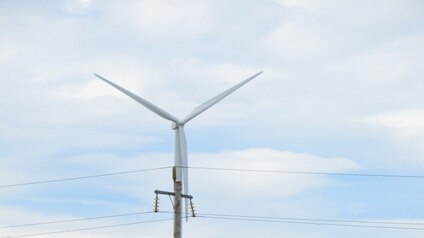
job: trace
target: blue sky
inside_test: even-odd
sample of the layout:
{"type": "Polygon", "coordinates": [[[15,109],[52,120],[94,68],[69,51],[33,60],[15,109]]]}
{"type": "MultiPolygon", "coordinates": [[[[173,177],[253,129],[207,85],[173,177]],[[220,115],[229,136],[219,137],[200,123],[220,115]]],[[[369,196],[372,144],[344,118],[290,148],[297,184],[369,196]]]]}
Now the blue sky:
{"type": "MultiPolygon", "coordinates": [[[[220,1],[110,1],[70,0],[66,1],[1,1],[0,6],[0,70],[2,74],[0,92],[0,184],[5,184],[169,166],[173,163],[173,132],[170,124],[94,77],[96,72],[144,97],[177,116],[183,117],[195,107],[236,83],[261,70],[265,73],[186,125],[190,166],[348,173],[376,173],[421,175],[424,168],[424,93],[423,69],[424,61],[424,5],[422,1],[334,1],[330,0],[220,1]]],[[[190,190],[199,213],[224,213],[246,215],[359,220],[424,222],[422,179],[367,178],[269,174],[190,170],[190,190]]],[[[153,189],[172,190],[171,170],[162,170],[87,180],[0,189],[0,225],[6,225],[152,210],[153,189]]],[[[422,231],[393,230],[211,220],[197,218],[183,224],[185,237],[381,237],[422,237],[422,231]]],[[[167,237],[172,233],[172,221],[57,235],[61,237],[167,237]]],[[[0,229],[0,236],[7,236],[145,220],[167,218],[168,214],[152,214],[89,222],[14,229],[0,229]]],[[[168,198],[162,196],[161,209],[168,212],[172,208],[168,198]]]]}

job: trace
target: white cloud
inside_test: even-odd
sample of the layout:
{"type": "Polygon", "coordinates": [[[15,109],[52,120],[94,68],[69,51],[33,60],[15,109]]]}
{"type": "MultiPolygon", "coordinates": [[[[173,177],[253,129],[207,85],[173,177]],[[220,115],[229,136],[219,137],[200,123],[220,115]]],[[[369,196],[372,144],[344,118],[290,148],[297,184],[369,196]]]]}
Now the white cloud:
{"type": "Polygon", "coordinates": [[[11,60],[15,54],[18,50],[16,45],[13,41],[13,39],[10,39],[6,37],[0,37],[0,49],[2,49],[0,52],[0,63],[5,63],[11,60]]]}
{"type": "MultiPolygon", "coordinates": [[[[218,168],[227,168],[261,170],[299,171],[310,172],[349,172],[360,168],[358,164],[349,159],[334,157],[323,157],[301,153],[282,151],[266,148],[253,148],[239,151],[228,151],[213,153],[201,153],[189,151],[189,166],[195,167],[218,168]]],[[[226,193],[230,191],[237,191],[238,196],[251,195],[273,191],[273,196],[292,196],[314,187],[322,187],[331,185],[331,179],[314,175],[267,173],[203,170],[194,168],[189,170],[191,189],[197,194],[208,194],[210,190],[216,193],[226,193]]],[[[95,154],[71,157],[66,159],[66,163],[73,166],[81,166],[86,169],[93,170],[99,170],[103,173],[169,166],[173,164],[173,154],[157,152],[141,154],[134,156],[116,156],[105,154],[95,154]]],[[[107,183],[96,183],[104,189],[127,195],[134,196],[144,200],[147,192],[159,187],[167,187],[170,183],[170,169],[166,169],[155,172],[137,173],[123,176],[121,182],[107,183]],[[146,183],[146,181],[155,181],[155,183],[146,183]]]]}
{"type": "MultiPolygon", "coordinates": [[[[213,171],[190,169],[191,191],[195,198],[195,204],[199,204],[200,212],[214,211],[221,208],[219,200],[230,203],[231,207],[226,212],[230,213],[236,209],[246,206],[246,203],[235,203],[240,197],[249,202],[256,197],[264,199],[264,194],[267,194],[265,202],[269,202],[298,194],[312,188],[317,188],[330,185],[331,180],[314,176],[278,174],[262,174],[238,172],[213,171]],[[229,197],[222,197],[224,194],[233,194],[229,197]]],[[[127,204],[119,200],[112,202],[106,198],[100,197],[95,199],[81,195],[72,198],[49,196],[43,195],[43,189],[48,189],[61,184],[51,184],[46,187],[35,189],[36,193],[29,190],[20,192],[26,201],[42,204],[77,204],[82,207],[87,206],[99,208],[99,215],[112,210],[118,213],[136,210],[149,210],[154,197],[152,191],[158,188],[162,190],[172,190],[170,173],[171,169],[101,178],[88,181],[79,187],[89,188],[94,191],[102,191],[106,194],[117,194],[121,197],[136,197],[141,202],[127,204]]],[[[265,148],[254,148],[238,151],[227,151],[215,153],[189,153],[190,166],[235,168],[267,170],[276,170],[338,172],[343,172],[355,170],[359,168],[355,162],[342,158],[327,158],[301,153],[288,152],[265,148]]],[[[66,177],[73,173],[68,168],[82,167],[77,171],[102,171],[102,173],[158,167],[171,164],[173,159],[172,153],[147,153],[134,156],[119,156],[104,154],[95,154],[71,157],[64,160],[59,164],[67,164],[64,169],[55,168],[56,177],[66,177]]],[[[20,209],[12,207],[2,207],[3,214],[12,214],[5,224],[38,222],[43,221],[68,219],[74,216],[67,216],[62,211],[59,216],[47,211],[43,212],[29,209],[20,209]]],[[[209,227],[219,223],[198,224],[196,219],[196,223],[185,224],[185,228],[192,236],[200,231],[203,226],[209,227]]],[[[41,228],[47,231],[72,228],[76,225],[72,224],[41,228]]],[[[167,198],[163,196],[161,206],[162,211],[171,209],[167,198]]],[[[111,237],[136,229],[129,227],[119,230],[118,234],[111,233],[111,237]]],[[[103,221],[107,223],[125,223],[125,218],[114,221],[103,221]]],[[[79,224],[89,227],[94,225],[89,222],[84,222],[79,224]]],[[[216,225],[217,234],[221,233],[222,225],[216,225]]],[[[73,190],[72,183],[68,183],[67,190],[73,190]]],[[[13,197],[9,192],[2,195],[3,199],[8,194],[13,197]]],[[[259,212],[254,207],[250,212],[259,212]]],[[[101,221],[93,223],[98,226],[101,221]]],[[[102,233],[101,229],[94,234],[102,233]]],[[[88,234],[82,231],[81,235],[88,234]]],[[[158,218],[154,216],[149,218],[158,218]]]]}
{"type": "Polygon", "coordinates": [[[126,1],[125,8],[120,4],[113,4],[106,9],[110,17],[116,21],[120,21],[124,20],[126,24],[134,28],[146,39],[153,41],[167,41],[169,40],[177,42],[194,38],[209,34],[213,28],[213,21],[211,11],[213,11],[213,7],[208,1],[184,1],[145,0],[141,1],[126,1]]]}
{"type": "Polygon", "coordinates": [[[357,62],[357,69],[363,72],[365,78],[370,81],[385,82],[395,81],[397,80],[414,82],[413,81],[419,80],[419,74],[422,70],[420,66],[424,63],[424,52],[421,48],[420,45],[424,44],[424,37],[420,36],[405,36],[393,40],[380,45],[373,49],[366,52],[358,57],[357,62]]]}
{"type": "Polygon", "coordinates": [[[82,13],[91,6],[93,5],[93,0],[67,0],[67,1],[65,4],[65,8],[68,12],[73,13],[77,13],[81,14],[82,13]]]}
{"type": "Polygon", "coordinates": [[[420,15],[420,9],[415,4],[421,5],[422,3],[418,1],[395,1],[391,0],[387,1],[383,0],[374,0],[370,1],[366,0],[359,1],[355,0],[342,1],[332,0],[277,0],[276,2],[294,10],[299,10],[304,13],[317,19],[331,20],[335,21],[334,24],[344,24],[348,26],[371,28],[374,27],[389,24],[407,19],[412,19],[420,15]]]}
{"type": "MultiPolygon", "coordinates": [[[[190,165],[196,166],[233,168],[259,170],[303,171],[326,172],[344,172],[358,169],[360,167],[354,162],[344,158],[327,158],[306,154],[282,151],[266,148],[254,148],[240,151],[230,151],[213,154],[192,154],[190,160],[190,165]]],[[[253,194],[258,193],[264,193],[267,191],[274,191],[278,194],[286,196],[295,194],[312,187],[325,185],[325,180],[320,179],[313,175],[309,176],[292,174],[261,174],[237,172],[216,172],[211,175],[211,171],[202,174],[202,171],[192,170],[200,179],[196,178],[196,181],[213,181],[208,187],[216,187],[215,190],[236,190],[240,192],[253,194]]]]}
{"type": "Polygon", "coordinates": [[[424,137],[424,109],[407,109],[409,110],[404,110],[392,112],[383,113],[368,117],[366,120],[366,122],[391,129],[400,135],[406,137],[424,137]]]}
{"type": "Polygon", "coordinates": [[[276,28],[264,38],[260,44],[260,48],[266,48],[271,54],[275,54],[285,58],[296,58],[307,59],[311,58],[315,59],[318,56],[327,58],[330,53],[333,53],[340,41],[340,37],[333,33],[331,29],[322,25],[317,25],[316,23],[312,22],[296,20],[284,21],[276,28]]]}

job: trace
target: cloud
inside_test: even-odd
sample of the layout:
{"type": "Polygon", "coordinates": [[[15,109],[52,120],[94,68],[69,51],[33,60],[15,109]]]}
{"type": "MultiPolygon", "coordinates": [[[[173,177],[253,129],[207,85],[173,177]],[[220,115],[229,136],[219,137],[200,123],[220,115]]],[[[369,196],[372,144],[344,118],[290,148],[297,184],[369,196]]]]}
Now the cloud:
{"type": "Polygon", "coordinates": [[[268,35],[264,37],[260,43],[260,48],[263,48],[275,55],[279,55],[284,58],[307,59],[327,56],[335,51],[336,47],[340,41],[340,37],[335,34],[331,29],[322,25],[318,25],[314,22],[299,20],[293,20],[289,21],[283,21],[279,26],[272,30],[268,35]]]}
{"type": "Polygon", "coordinates": [[[91,6],[93,5],[93,0],[67,0],[67,1],[65,4],[65,8],[68,12],[73,13],[81,14],[91,6]]]}
{"type": "Polygon", "coordinates": [[[122,4],[112,4],[106,9],[109,16],[116,21],[122,21],[123,19],[145,39],[152,41],[167,41],[171,38],[175,41],[187,40],[203,36],[210,33],[214,26],[211,12],[213,8],[209,2],[205,1],[161,1],[146,0],[142,1],[127,1],[124,8],[122,4]],[[123,18],[122,14],[126,15],[123,18]]]}
{"type": "Polygon", "coordinates": [[[379,114],[366,118],[365,121],[372,124],[390,129],[392,130],[401,136],[409,138],[418,137],[424,137],[424,109],[409,109],[405,110],[383,113],[379,114]]]}
{"type": "MultiPolygon", "coordinates": [[[[203,153],[191,155],[190,165],[195,166],[234,168],[240,169],[267,170],[295,171],[336,172],[343,172],[355,170],[359,168],[358,164],[350,160],[343,158],[325,158],[307,154],[282,151],[266,148],[253,148],[248,150],[222,152],[214,154],[205,154],[203,153]]],[[[252,194],[259,193],[264,193],[267,191],[274,191],[283,196],[293,195],[312,187],[325,185],[325,180],[320,180],[314,176],[310,176],[287,174],[260,174],[236,172],[214,172],[210,171],[206,172],[193,170],[193,173],[201,177],[196,179],[198,181],[210,181],[209,187],[218,190],[236,190],[239,192],[252,194]]]]}
{"type": "Polygon", "coordinates": [[[391,166],[398,169],[408,167],[414,170],[418,169],[415,173],[419,173],[419,169],[424,166],[424,162],[422,159],[422,155],[424,151],[422,145],[424,141],[424,110],[421,108],[411,108],[407,109],[392,110],[385,112],[377,113],[362,118],[362,121],[369,126],[371,130],[377,133],[385,135],[385,138],[393,142],[394,149],[387,148],[386,151],[391,151],[389,155],[383,156],[377,160],[384,161],[386,167],[391,166]]]}
{"type": "MultiPolygon", "coordinates": [[[[328,158],[307,154],[283,151],[267,148],[253,148],[244,150],[209,153],[189,152],[189,166],[198,167],[247,169],[260,170],[302,171],[325,172],[346,172],[360,169],[359,165],[351,160],[343,158],[328,158]]],[[[327,179],[320,180],[315,176],[288,174],[282,174],[268,173],[260,174],[230,171],[221,171],[190,169],[191,177],[194,182],[196,190],[202,191],[202,188],[206,183],[210,189],[223,192],[235,189],[243,193],[258,193],[272,190],[278,192],[278,194],[286,196],[295,194],[314,186],[325,186],[327,179]]],[[[99,163],[105,171],[122,171],[135,169],[165,166],[173,164],[173,154],[165,153],[148,153],[129,157],[119,158],[104,154],[79,156],[71,158],[68,161],[73,164],[77,163],[81,165],[99,169],[99,163]],[[121,163],[122,159],[126,163],[121,163]]],[[[144,186],[140,184],[134,187],[144,186]]],[[[159,178],[157,181],[164,180],[159,178]]],[[[138,179],[142,184],[142,180],[138,179]]]]}
{"type": "MultiPolygon", "coordinates": [[[[46,184],[46,186],[30,187],[25,190],[16,191],[29,202],[39,201],[44,203],[56,200],[60,203],[83,204],[85,199],[92,204],[93,209],[104,206],[109,207],[108,203],[123,207],[131,208],[135,201],[125,204],[121,200],[126,201],[130,198],[137,199],[137,203],[145,201],[153,190],[158,188],[172,190],[171,181],[171,169],[160,170],[94,179],[80,188],[68,182],[67,191],[76,191],[74,195],[68,197],[61,195],[61,184],[46,184]],[[121,199],[113,200],[100,196],[104,194],[120,194],[121,199]],[[79,190],[85,187],[91,187],[87,195],[76,196],[79,190]],[[57,187],[58,194],[47,194],[43,189],[57,187]],[[95,198],[98,192],[100,197],[95,198]]],[[[312,188],[321,188],[332,185],[332,179],[313,175],[287,174],[205,170],[192,168],[189,175],[191,191],[198,196],[201,203],[207,203],[209,199],[205,194],[224,194],[232,191],[236,191],[235,197],[258,196],[274,190],[271,200],[276,197],[291,197],[307,191],[312,188]]],[[[173,153],[154,152],[135,155],[117,155],[106,153],[63,156],[54,163],[50,162],[48,168],[42,165],[44,160],[34,159],[17,162],[9,165],[10,170],[26,171],[24,177],[19,177],[9,174],[7,179],[10,183],[80,176],[91,174],[99,174],[169,166],[173,164],[173,153]],[[25,164],[25,168],[20,167],[20,163],[25,164]]],[[[351,160],[343,158],[327,158],[308,154],[283,151],[266,148],[253,148],[244,150],[209,153],[189,152],[189,166],[195,167],[218,168],[232,168],[239,169],[324,172],[348,172],[360,169],[359,165],[351,160]]],[[[17,196],[15,193],[3,193],[2,198],[17,196]]]]}
{"type": "MultiPolygon", "coordinates": [[[[152,190],[159,188],[163,190],[172,190],[170,175],[170,169],[161,171],[156,171],[101,178],[84,182],[67,182],[66,193],[61,195],[63,188],[62,184],[51,184],[35,188],[28,188],[18,194],[27,202],[46,206],[45,210],[7,206],[2,208],[4,214],[14,213],[4,224],[26,223],[74,218],[79,217],[72,212],[67,215],[65,210],[58,215],[46,208],[55,205],[66,204],[71,207],[87,207],[87,212],[101,214],[118,213],[136,210],[151,210],[150,202],[153,198],[152,190]],[[111,199],[105,194],[119,194],[120,199],[111,199]],[[88,189],[85,194],[77,193],[72,196],[74,190],[88,189]],[[104,196],[96,197],[97,192],[104,196]],[[134,202],[130,198],[136,198],[134,202]]],[[[222,208],[220,200],[224,201],[233,205],[225,212],[230,213],[240,208],[253,199],[261,198],[262,202],[271,202],[276,199],[280,200],[286,197],[291,197],[304,192],[312,188],[318,188],[331,185],[331,179],[323,179],[315,176],[276,174],[264,174],[200,170],[190,169],[191,191],[195,198],[195,204],[199,205],[200,212],[218,211],[222,208]],[[233,202],[244,197],[245,203],[238,203],[233,202]],[[222,198],[222,194],[232,194],[231,197],[222,198]]],[[[237,168],[248,169],[337,172],[345,172],[359,169],[358,165],[349,159],[339,158],[326,158],[308,154],[283,151],[266,148],[250,148],[252,149],[226,151],[214,153],[189,153],[190,166],[237,168]]],[[[95,173],[113,172],[163,166],[173,163],[172,153],[158,153],[142,153],[136,156],[128,156],[105,154],[95,154],[69,157],[61,160],[60,165],[68,164],[62,168],[58,167],[54,169],[56,176],[66,177],[65,173],[70,175],[70,169],[80,167],[76,172],[87,171],[95,173]]],[[[110,220],[78,223],[78,227],[87,227],[96,225],[122,223],[128,221],[125,217],[118,220],[110,220]]],[[[216,222],[195,224],[191,223],[184,225],[191,235],[200,231],[203,226],[215,226],[216,222]]],[[[45,231],[68,229],[73,229],[76,225],[72,223],[67,225],[43,227],[40,231],[45,231]]],[[[172,209],[167,199],[163,197],[160,209],[163,211],[172,209]]],[[[217,234],[221,233],[222,225],[217,225],[217,234]]],[[[136,228],[128,227],[122,232],[129,232],[136,228]]],[[[252,208],[249,214],[256,213],[258,209],[252,208]]],[[[136,220],[141,220],[145,217],[135,217],[136,220]]],[[[34,174],[35,166],[30,166],[34,174]]],[[[102,230],[94,232],[101,235],[102,230]]],[[[8,193],[3,193],[3,200],[8,193]]],[[[157,219],[156,215],[148,218],[157,219]]],[[[82,231],[81,235],[88,234],[82,231]]]]}
{"type": "Polygon", "coordinates": [[[291,9],[300,11],[316,19],[331,20],[335,21],[334,24],[343,24],[347,26],[366,28],[373,28],[379,26],[390,24],[408,19],[413,19],[421,14],[416,4],[423,4],[418,1],[382,1],[378,0],[368,1],[359,1],[351,0],[347,1],[327,0],[276,0],[275,2],[282,4],[282,5],[291,9]]]}
{"type": "Polygon", "coordinates": [[[360,56],[358,60],[358,65],[364,73],[365,78],[369,81],[374,81],[387,82],[399,80],[403,81],[403,82],[419,80],[419,76],[422,71],[422,69],[418,66],[424,64],[424,51],[419,46],[424,43],[424,37],[420,36],[404,36],[384,43],[373,49],[366,52],[360,56]]]}

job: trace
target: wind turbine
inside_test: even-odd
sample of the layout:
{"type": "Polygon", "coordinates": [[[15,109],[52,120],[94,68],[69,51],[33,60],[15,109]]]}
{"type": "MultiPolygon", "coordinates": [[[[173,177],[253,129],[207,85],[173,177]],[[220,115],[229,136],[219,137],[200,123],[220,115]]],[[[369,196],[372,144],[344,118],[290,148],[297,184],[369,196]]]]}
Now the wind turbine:
{"type": "MultiPolygon", "coordinates": [[[[184,194],[188,195],[189,190],[188,187],[188,170],[187,147],[184,129],[185,124],[203,112],[217,103],[221,100],[241,87],[262,73],[261,71],[242,81],[230,88],[207,101],[197,107],[182,120],[174,116],[157,106],[143,98],[118,85],[95,73],[94,75],[133,99],[161,117],[172,122],[172,129],[175,130],[175,144],[174,167],[176,174],[175,182],[180,184],[183,183],[183,188],[184,194]]],[[[185,213],[188,214],[188,202],[185,198],[185,213]]],[[[177,190],[181,190],[181,188],[175,188],[177,195],[177,190]]]]}

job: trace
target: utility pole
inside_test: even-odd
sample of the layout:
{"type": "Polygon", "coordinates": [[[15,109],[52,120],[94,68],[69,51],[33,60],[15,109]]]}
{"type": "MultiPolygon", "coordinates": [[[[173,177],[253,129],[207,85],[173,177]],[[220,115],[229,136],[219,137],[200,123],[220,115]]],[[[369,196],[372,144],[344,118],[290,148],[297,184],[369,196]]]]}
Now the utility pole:
{"type": "Polygon", "coordinates": [[[181,222],[181,213],[182,209],[181,204],[181,195],[182,185],[181,181],[176,181],[176,168],[174,165],[173,169],[173,173],[174,191],[174,230],[173,235],[174,233],[174,238],[181,238],[182,225],[181,222]]]}
{"type": "Polygon", "coordinates": [[[182,189],[182,181],[177,181],[176,176],[176,170],[177,166],[174,166],[172,176],[174,184],[174,192],[163,191],[159,190],[155,190],[154,192],[156,196],[154,204],[154,212],[159,212],[159,200],[158,196],[159,194],[163,195],[174,196],[173,209],[174,207],[174,225],[173,238],[181,238],[182,236],[182,205],[181,207],[182,202],[182,198],[189,199],[189,205],[191,212],[191,216],[194,217],[196,216],[194,208],[193,201],[192,203],[193,196],[184,194],[181,193],[182,189]]]}

